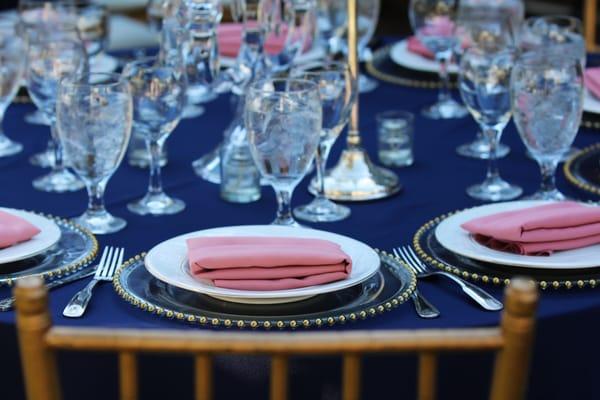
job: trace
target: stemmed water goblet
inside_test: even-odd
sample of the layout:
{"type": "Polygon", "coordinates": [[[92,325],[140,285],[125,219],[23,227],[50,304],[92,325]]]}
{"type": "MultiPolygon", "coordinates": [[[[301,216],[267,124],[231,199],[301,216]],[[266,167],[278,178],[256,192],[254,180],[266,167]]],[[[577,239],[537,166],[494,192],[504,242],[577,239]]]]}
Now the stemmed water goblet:
{"type": "Polygon", "coordinates": [[[250,86],[245,101],[245,123],[248,134],[250,152],[262,176],[275,190],[278,206],[277,215],[273,225],[299,226],[292,216],[291,207],[291,197],[296,186],[307,173],[314,158],[319,144],[322,125],[322,110],[318,87],[314,82],[300,79],[264,79],[253,82],[250,86]]]}
{"type": "Polygon", "coordinates": [[[16,26],[17,22],[14,18],[10,18],[6,16],[0,16],[0,157],[10,156],[18,153],[22,151],[23,146],[19,143],[13,141],[4,134],[3,129],[3,122],[5,111],[11,103],[17,92],[21,83],[25,69],[26,59],[26,46],[24,41],[20,37],[16,35],[16,26]]]}
{"type": "Polygon", "coordinates": [[[83,184],[77,177],[67,170],[62,153],[62,148],[57,138],[56,123],[56,101],[58,88],[60,80],[66,76],[81,74],[87,72],[87,59],[84,47],[80,41],[76,41],[41,30],[34,35],[30,34],[27,55],[27,66],[26,75],[28,92],[34,103],[45,115],[51,123],[51,135],[54,143],[55,153],[53,168],[50,173],[33,181],[33,186],[39,190],[53,192],[62,192],[78,190],[83,188],[83,184]]]}
{"type": "Polygon", "coordinates": [[[451,97],[449,82],[448,65],[452,58],[453,52],[458,42],[454,34],[458,4],[459,0],[410,0],[409,17],[414,33],[424,46],[433,53],[440,66],[439,74],[441,83],[437,102],[423,110],[423,114],[428,118],[439,119],[461,118],[467,115],[467,110],[451,97]]]}
{"type": "Polygon", "coordinates": [[[502,201],[514,199],[522,194],[522,189],[503,180],[500,176],[498,171],[496,149],[503,131],[511,117],[510,86],[510,72],[516,58],[516,50],[512,47],[501,46],[489,48],[472,47],[467,50],[462,58],[459,77],[459,87],[462,98],[469,111],[481,128],[490,146],[490,154],[486,179],[481,183],[468,188],[467,193],[474,198],[487,201],[502,201]]]}
{"type": "Polygon", "coordinates": [[[330,62],[318,68],[305,71],[299,70],[291,72],[294,77],[314,82],[318,85],[319,93],[323,112],[321,134],[315,161],[317,168],[317,175],[315,187],[317,193],[315,198],[311,203],[294,208],[294,215],[300,219],[313,222],[326,222],[342,220],[351,215],[348,207],[336,204],[325,197],[324,176],[327,160],[332,147],[348,120],[350,112],[356,98],[356,89],[355,80],[348,65],[344,63],[330,62]]]}
{"type": "Polygon", "coordinates": [[[551,47],[526,53],[520,57],[512,71],[511,84],[511,98],[514,120],[522,140],[530,153],[540,166],[542,178],[541,188],[527,199],[538,200],[566,200],[565,196],[556,188],[555,177],[557,165],[569,150],[577,134],[581,121],[583,106],[583,72],[580,60],[575,57],[570,57],[558,48],[551,47]]]}
{"type": "Polygon", "coordinates": [[[89,198],[88,208],[84,214],[74,220],[95,234],[106,234],[119,231],[126,226],[126,221],[113,216],[106,211],[104,204],[104,192],[108,181],[120,164],[126,151],[131,132],[133,107],[129,85],[120,75],[114,74],[94,73],[66,77],[61,80],[56,105],[56,122],[58,134],[65,156],[69,161],[69,166],[86,185],[89,198]]]}
{"type": "Polygon", "coordinates": [[[159,58],[149,57],[128,63],[123,72],[131,86],[134,107],[133,120],[133,129],[144,138],[150,157],[150,176],[148,192],[142,199],[128,204],[128,210],[140,215],[162,215],[178,213],[185,208],[185,203],[181,200],[170,197],[163,191],[161,177],[160,155],[165,142],[171,133],[179,123],[185,102],[185,77],[181,70],[161,62],[159,58]]]}

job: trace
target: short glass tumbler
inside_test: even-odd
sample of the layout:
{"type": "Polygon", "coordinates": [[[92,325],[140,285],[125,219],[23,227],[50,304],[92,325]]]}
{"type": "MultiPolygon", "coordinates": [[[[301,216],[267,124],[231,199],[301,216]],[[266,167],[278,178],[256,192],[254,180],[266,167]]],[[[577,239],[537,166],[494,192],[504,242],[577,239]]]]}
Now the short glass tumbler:
{"type": "Polygon", "coordinates": [[[86,185],[89,197],[88,209],[83,215],[75,219],[77,223],[87,228],[95,234],[107,234],[122,230],[126,225],[126,221],[113,216],[106,211],[104,204],[104,192],[108,181],[120,164],[125,154],[131,133],[133,107],[129,85],[117,74],[87,74],[82,76],[64,78],[59,85],[57,104],[57,131],[65,155],[70,161],[69,166],[86,185]]]}
{"type": "Polygon", "coordinates": [[[378,138],[378,156],[381,163],[387,166],[396,167],[404,167],[412,165],[414,161],[413,147],[414,143],[414,114],[404,111],[386,111],[376,115],[378,138]]]}

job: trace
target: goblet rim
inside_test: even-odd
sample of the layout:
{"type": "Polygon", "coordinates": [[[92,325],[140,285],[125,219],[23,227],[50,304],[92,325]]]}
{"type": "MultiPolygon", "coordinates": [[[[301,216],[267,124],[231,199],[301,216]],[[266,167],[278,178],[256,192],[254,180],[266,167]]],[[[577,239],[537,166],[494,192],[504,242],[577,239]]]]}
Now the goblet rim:
{"type": "Polygon", "coordinates": [[[70,88],[85,87],[90,87],[105,88],[107,89],[125,85],[127,82],[121,74],[106,72],[87,72],[80,74],[69,74],[61,78],[60,83],[60,88],[72,87],[70,88]],[[91,77],[106,77],[113,78],[112,82],[96,82],[92,81],[91,77]]]}
{"type": "Polygon", "coordinates": [[[264,93],[274,95],[290,95],[299,96],[303,94],[307,94],[313,92],[318,92],[318,85],[313,81],[306,79],[288,77],[286,78],[265,78],[259,79],[251,83],[248,90],[252,93],[264,93]],[[306,85],[306,87],[300,88],[296,88],[284,91],[278,91],[273,88],[273,86],[268,88],[264,85],[270,82],[272,83],[277,82],[293,82],[291,81],[306,85]]]}
{"type": "Polygon", "coordinates": [[[551,20],[562,20],[570,22],[570,26],[577,27],[580,29],[583,29],[583,23],[581,19],[577,17],[568,15],[558,14],[560,15],[551,15],[533,16],[526,18],[523,23],[523,27],[526,28],[533,26],[535,22],[542,20],[548,21],[551,20]]]}

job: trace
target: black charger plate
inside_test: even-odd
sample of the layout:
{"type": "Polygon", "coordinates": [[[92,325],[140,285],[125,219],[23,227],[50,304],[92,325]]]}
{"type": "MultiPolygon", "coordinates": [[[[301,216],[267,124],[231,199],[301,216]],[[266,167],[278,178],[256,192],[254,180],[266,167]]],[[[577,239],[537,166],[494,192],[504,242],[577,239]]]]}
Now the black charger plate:
{"type": "Polygon", "coordinates": [[[568,181],[579,188],[587,192],[600,196],[600,143],[588,147],[579,152],[564,164],[563,170],[568,181]]]}
{"type": "Polygon", "coordinates": [[[175,287],[154,278],[145,268],[143,254],[131,259],[120,267],[113,282],[117,293],[130,303],[143,310],[160,316],[187,322],[192,324],[256,329],[312,327],[330,326],[341,323],[363,319],[391,310],[409,299],[416,286],[416,277],[404,264],[384,252],[379,252],[382,262],[380,272],[361,284],[342,290],[291,303],[270,305],[240,304],[225,301],[175,287]]]}

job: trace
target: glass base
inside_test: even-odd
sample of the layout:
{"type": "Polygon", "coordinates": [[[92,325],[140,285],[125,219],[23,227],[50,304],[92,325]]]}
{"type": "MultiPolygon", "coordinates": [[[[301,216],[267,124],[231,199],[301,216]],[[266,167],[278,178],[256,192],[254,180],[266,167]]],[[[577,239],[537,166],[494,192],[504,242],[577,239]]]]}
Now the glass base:
{"type": "Polygon", "coordinates": [[[518,197],[523,193],[522,188],[511,184],[499,178],[492,181],[485,181],[481,184],[470,186],[467,190],[468,195],[476,199],[486,201],[505,201],[514,199],[518,197]]]}
{"type": "Polygon", "coordinates": [[[108,234],[120,231],[127,226],[127,222],[123,219],[114,216],[105,211],[99,212],[92,212],[88,210],[82,216],[72,219],[75,223],[89,230],[95,234],[108,234]]]}
{"type": "Polygon", "coordinates": [[[204,114],[205,111],[204,107],[197,105],[191,104],[187,104],[189,105],[186,105],[183,111],[182,116],[183,119],[191,119],[199,117],[204,114]]]}
{"type": "Polygon", "coordinates": [[[53,150],[47,148],[45,151],[32,155],[29,159],[30,164],[39,167],[45,168],[49,168],[53,166],[55,158],[53,150]]]}
{"type": "Polygon", "coordinates": [[[170,215],[178,213],[184,210],[186,206],[182,200],[172,198],[163,193],[157,194],[152,194],[148,193],[145,197],[137,201],[128,204],[127,207],[131,212],[140,215],[170,215]]]}
{"type": "Polygon", "coordinates": [[[565,201],[570,199],[556,189],[550,191],[539,191],[531,195],[524,197],[523,200],[533,200],[556,201],[565,201]]]}
{"type": "Polygon", "coordinates": [[[295,208],[293,211],[295,217],[302,220],[312,222],[333,222],[342,220],[348,218],[352,212],[348,207],[336,204],[325,198],[315,198],[311,203],[295,208]]]}
{"type": "Polygon", "coordinates": [[[359,93],[365,93],[370,92],[378,88],[379,84],[376,80],[364,74],[360,74],[359,77],[358,81],[359,93]]]}
{"type": "Polygon", "coordinates": [[[0,157],[5,157],[14,155],[19,153],[23,150],[23,146],[19,143],[13,141],[4,135],[0,135],[0,157]]]}
{"type": "MultiPolygon", "coordinates": [[[[456,151],[459,155],[470,158],[481,159],[485,160],[489,159],[490,153],[490,146],[486,140],[477,139],[472,142],[457,147],[456,151]]],[[[497,149],[497,158],[502,158],[506,156],[510,153],[510,147],[499,142],[497,149]]]]}
{"type": "Polygon", "coordinates": [[[39,110],[35,110],[35,111],[25,114],[24,118],[25,122],[26,122],[33,125],[45,125],[49,126],[50,124],[48,120],[44,114],[40,111],[39,110]]]}
{"type": "Polygon", "coordinates": [[[51,171],[50,173],[34,180],[32,184],[34,188],[41,191],[62,193],[65,192],[76,191],[84,188],[84,183],[73,174],[65,169],[51,171]]]}
{"type": "Polygon", "coordinates": [[[271,224],[271,225],[284,226],[292,227],[305,228],[304,226],[300,224],[291,217],[289,218],[283,218],[277,217],[271,224]]]}
{"type": "Polygon", "coordinates": [[[452,99],[449,99],[444,101],[440,101],[422,110],[422,114],[426,117],[432,119],[450,119],[461,118],[465,117],[468,113],[467,109],[464,106],[452,99]]]}
{"type": "Polygon", "coordinates": [[[192,166],[196,175],[209,182],[217,184],[220,184],[221,179],[220,166],[220,145],[207,154],[192,162],[192,166]]]}

